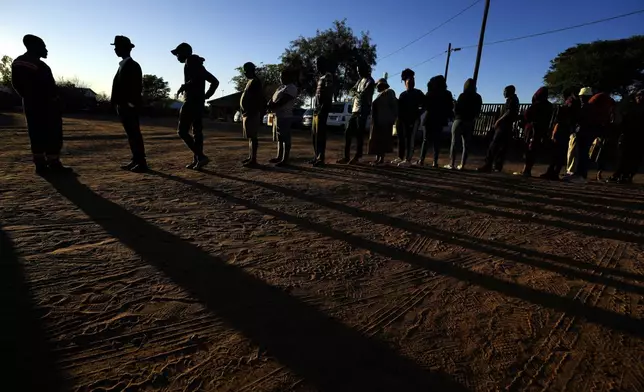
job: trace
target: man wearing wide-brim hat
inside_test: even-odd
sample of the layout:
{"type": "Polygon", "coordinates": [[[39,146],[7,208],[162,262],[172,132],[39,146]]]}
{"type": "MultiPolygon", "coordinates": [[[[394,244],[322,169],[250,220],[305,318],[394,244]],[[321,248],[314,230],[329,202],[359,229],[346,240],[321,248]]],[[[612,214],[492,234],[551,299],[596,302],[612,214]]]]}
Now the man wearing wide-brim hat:
{"type": "Polygon", "coordinates": [[[62,116],[57,86],[50,67],[40,59],[47,58],[48,51],[42,38],[29,34],[22,39],[27,51],[12,62],[12,83],[15,90],[23,100],[23,107],[26,119],[32,154],[37,174],[62,173],[72,171],[62,165],[59,158],[63,143],[62,116]]]}
{"type": "Polygon", "coordinates": [[[140,128],[140,124],[139,117],[142,104],[142,70],[140,66],[131,56],[131,51],[135,46],[128,37],[118,35],[114,39],[113,45],[115,54],[122,59],[119,63],[119,67],[113,81],[111,97],[111,103],[115,108],[127,135],[132,155],[131,160],[128,164],[121,166],[122,169],[134,172],[144,172],[148,170],[145,153],[144,143],[140,128]]]}

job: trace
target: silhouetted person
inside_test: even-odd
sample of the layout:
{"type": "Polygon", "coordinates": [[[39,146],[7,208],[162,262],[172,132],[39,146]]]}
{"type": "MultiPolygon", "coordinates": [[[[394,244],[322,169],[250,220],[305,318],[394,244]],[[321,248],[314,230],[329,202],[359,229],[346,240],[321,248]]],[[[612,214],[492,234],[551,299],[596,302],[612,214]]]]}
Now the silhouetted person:
{"type": "Polygon", "coordinates": [[[127,136],[132,155],[131,160],[128,164],[121,166],[121,169],[136,172],[144,172],[148,170],[145,153],[144,143],[140,128],[139,116],[142,103],[142,71],[140,66],[136,61],[131,58],[131,50],[136,46],[131,43],[130,38],[123,36],[115,36],[113,44],[115,54],[122,59],[119,64],[119,68],[114,78],[112,87],[111,98],[111,102],[116,110],[127,136]]]}
{"type": "Polygon", "coordinates": [[[345,131],[345,145],[343,158],[339,159],[336,163],[343,164],[351,164],[358,163],[363,156],[364,140],[364,136],[366,129],[366,125],[370,112],[375,86],[375,82],[371,75],[371,67],[362,61],[358,67],[358,74],[360,79],[351,90],[353,98],[352,114],[347,124],[345,131]],[[350,158],[352,138],[355,136],[357,143],[355,158],[350,158]]]}
{"type": "Polygon", "coordinates": [[[280,79],[282,84],[277,89],[268,104],[268,110],[274,113],[275,117],[273,121],[273,141],[277,142],[277,154],[276,158],[270,160],[271,163],[276,163],[276,166],[287,166],[290,155],[292,134],[292,130],[294,119],[293,115],[294,101],[298,94],[298,90],[295,84],[297,80],[297,71],[286,69],[281,72],[280,79]]]}
{"type": "Polygon", "coordinates": [[[548,100],[548,89],[545,87],[541,87],[533,94],[531,106],[527,109],[524,116],[525,120],[524,136],[525,158],[525,164],[523,170],[514,174],[531,177],[532,169],[536,161],[537,155],[541,149],[545,139],[548,134],[552,118],[553,106],[548,100]]]}
{"type": "Polygon", "coordinates": [[[333,98],[334,86],[333,74],[331,72],[331,67],[328,61],[325,57],[319,56],[316,61],[316,65],[319,76],[317,83],[315,97],[313,105],[312,140],[314,151],[314,158],[309,162],[314,166],[319,167],[325,165],[325,157],[327,137],[327,124],[328,116],[330,112],[333,98]]]}
{"type": "Polygon", "coordinates": [[[70,172],[71,169],[64,167],[60,160],[60,153],[63,143],[62,119],[61,106],[56,83],[50,67],[40,59],[47,58],[48,53],[45,43],[41,38],[30,34],[24,36],[23,43],[27,49],[26,53],[16,58],[12,64],[12,83],[15,90],[22,98],[33,158],[37,174],[43,175],[49,172],[60,173],[70,172]]]}
{"type": "Polygon", "coordinates": [[[203,153],[203,114],[206,100],[213,96],[220,82],[203,66],[204,58],[194,54],[190,45],[186,43],[180,43],[171,53],[176,56],[178,61],[185,64],[184,69],[184,83],[180,88],[176,95],[184,94],[184,103],[180,111],[178,134],[193,153],[193,161],[185,168],[199,170],[209,162],[209,158],[203,153]],[[211,83],[208,91],[204,92],[206,82],[211,83]],[[191,127],[193,136],[189,135],[191,127]]]}
{"type": "Polygon", "coordinates": [[[462,142],[462,154],[461,163],[456,168],[461,171],[466,163],[475,125],[475,120],[480,114],[483,102],[481,97],[476,91],[476,84],[472,78],[466,80],[463,91],[459,96],[455,105],[455,120],[452,126],[452,135],[450,151],[450,164],[445,167],[452,170],[455,166],[456,154],[455,148],[459,138],[462,142]]]}
{"type": "Polygon", "coordinates": [[[576,136],[577,142],[577,155],[578,163],[575,172],[571,175],[564,178],[565,181],[584,183],[587,181],[587,177],[590,160],[589,153],[592,145],[596,138],[605,136],[610,126],[613,119],[613,112],[615,105],[615,101],[606,92],[599,92],[591,97],[587,102],[582,105],[578,122],[579,126],[576,136]]]}
{"type": "Polygon", "coordinates": [[[264,100],[262,84],[256,73],[256,67],[252,62],[248,62],[243,65],[244,74],[248,81],[240,100],[240,106],[242,117],[243,136],[249,140],[249,157],[242,162],[245,167],[252,167],[257,165],[258,138],[258,134],[262,119],[261,116],[264,100]]]}
{"type": "Polygon", "coordinates": [[[398,158],[391,162],[401,167],[411,165],[411,161],[413,156],[416,133],[420,125],[420,118],[422,114],[422,109],[424,105],[425,96],[420,90],[415,88],[415,72],[410,69],[406,69],[401,72],[401,79],[405,85],[405,91],[400,93],[398,101],[398,117],[396,125],[398,140],[398,158]]]}
{"type": "Polygon", "coordinates": [[[447,88],[446,80],[442,74],[431,78],[427,85],[428,89],[425,99],[425,104],[426,114],[424,120],[424,126],[423,141],[421,146],[420,159],[415,163],[420,166],[424,166],[425,157],[430,144],[433,146],[433,159],[432,167],[438,167],[438,160],[443,128],[448,125],[449,119],[453,117],[454,102],[452,93],[447,88]]]}
{"type": "Polygon", "coordinates": [[[370,164],[374,165],[380,165],[384,163],[386,153],[392,152],[392,140],[393,126],[396,120],[398,111],[398,104],[395,93],[387,83],[386,79],[382,78],[376,84],[376,89],[378,93],[372,104],[372,117],[370,135],[368,146],[368,154],[376,156],[376,160],[370,164]]]}
{"type": "Polygon", "coordinates": [[[559,180],[559,176],[566,163],[567,153],[570,139],[577,125],[577,119],[581,105],[576,93],[574,89],[565,89],[563,95],[564,103],[558,110],[555,127],[551,135],[552,146],[550,164],[546,172],[539,177],[550,180],[559,180]]]}
{"type": "Polygon", "coordinates": [[[615,173],[606,181],[617,183],[631,183],[633,178],[637,171],[641,162],[644,151],[644,90],[639,90],[635,96],[635,105],[626,112],[620,125],[620,135],[618,143],[618,150],[617,167],[615,173]]]}
{"type": "Polygon", "coordinates": [[[504,88],[504,95],[506,101],[502,109],[502,113],[499,119],[497,119],[494,125],[494,135],[487,152],[484,165],[477,170],[480,172],[491,172],[492,170],[501,171],[503,167],[508,148],[512,138],[513,128],[513,123],[517,120],[519,112],[519,100],[516,94],[516,89],[512,84],[504,88]]]}

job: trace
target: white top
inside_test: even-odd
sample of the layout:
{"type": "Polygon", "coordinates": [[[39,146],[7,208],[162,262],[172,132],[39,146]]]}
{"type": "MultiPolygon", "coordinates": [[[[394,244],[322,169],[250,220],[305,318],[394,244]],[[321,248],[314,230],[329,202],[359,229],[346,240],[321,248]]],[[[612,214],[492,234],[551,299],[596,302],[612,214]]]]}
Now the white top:
{"type": "Polygon", "coordinates": [[[293,84],[279,86],[272,97],[272,101],[275,102],[282,97],[286,95],[293,97],[293,99],[284,105],[280,107],[275,109],[275,115],[280,118],[292,117],[292,113],[294,108],[295,102],[295,98],[297,97],[298,93],[297,87],[293,84]]]}

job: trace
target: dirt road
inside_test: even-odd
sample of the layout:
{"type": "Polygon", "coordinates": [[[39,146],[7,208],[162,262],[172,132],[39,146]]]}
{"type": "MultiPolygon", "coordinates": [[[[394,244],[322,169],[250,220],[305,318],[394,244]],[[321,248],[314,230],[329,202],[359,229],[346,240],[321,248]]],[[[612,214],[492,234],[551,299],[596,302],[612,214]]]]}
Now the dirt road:
{"type": "MultiPolygon", "coordinates": [[[[143,127],[152,173],[141,175],[117,170],[129,155],[121,127],[115,122],[66,118],[66,163],[76,169],[77,177],[45,180],[32,174],[24,125],[18,116],[0,126],[0,239],[1,351],[17,358],[6,368],[9,391],[293,391],[644,391],[644,254],[644,188],[554,183],[499,174],[490,175],[430,169],[332,165],[315,170],[302,162],[310,156],[310,142],[304,130],[295,140],[295,167],[246,170],[239,165],[248,149],[240,134],[209,126],[205,147],[213,162],[203,173],[182,169],[191,157],[175,135],[173,120],[143,127]]],[[[264,163],[274,154],[274,146],[265,139],[259,148],[264,163]]],[[[329,156],[336,157],[341,145],[334,139],[329,156]]]]}

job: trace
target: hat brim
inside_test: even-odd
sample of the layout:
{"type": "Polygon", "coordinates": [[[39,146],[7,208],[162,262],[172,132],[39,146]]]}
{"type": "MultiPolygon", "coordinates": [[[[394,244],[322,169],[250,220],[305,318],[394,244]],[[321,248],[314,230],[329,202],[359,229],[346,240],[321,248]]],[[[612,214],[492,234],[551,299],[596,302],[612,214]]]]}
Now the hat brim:
{"type": "Polygon", "coordinates": [[[177,49],[173,49],[172,51],[171,49],[171,54],[175,55],[176,56],[178,54],[178,50],[177,49]]]}

